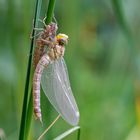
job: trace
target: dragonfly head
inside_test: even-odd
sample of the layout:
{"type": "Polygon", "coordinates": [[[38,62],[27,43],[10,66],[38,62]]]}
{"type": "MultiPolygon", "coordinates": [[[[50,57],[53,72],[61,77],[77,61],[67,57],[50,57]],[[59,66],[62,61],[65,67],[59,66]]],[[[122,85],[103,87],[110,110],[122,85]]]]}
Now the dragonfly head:
{"type": "Polygon", "coordinates": [[[62,45],[67,45],[68,41],[68,36],[65,34],[60,34],[62,33],[59,34],[56,36],[58,44],[64,46],[62,45]]]}

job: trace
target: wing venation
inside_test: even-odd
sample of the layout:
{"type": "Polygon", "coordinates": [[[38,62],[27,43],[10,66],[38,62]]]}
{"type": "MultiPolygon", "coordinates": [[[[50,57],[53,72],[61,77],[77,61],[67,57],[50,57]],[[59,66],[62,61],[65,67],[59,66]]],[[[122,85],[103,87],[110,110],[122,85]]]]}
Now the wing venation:
{"type": "Polygon", "coordinates": [[[62,117],[65,120],[70,124],[73,125],[77,125],[79,121],[79,113],[77,105],[73,95],[72,92],[69,80],[67,69],[65,62],[63,58],[61,58],[50,64],[44,69],[41,80],[41,84],[44,92],[48,98],[51,103],[57,111],[62,117]]]}

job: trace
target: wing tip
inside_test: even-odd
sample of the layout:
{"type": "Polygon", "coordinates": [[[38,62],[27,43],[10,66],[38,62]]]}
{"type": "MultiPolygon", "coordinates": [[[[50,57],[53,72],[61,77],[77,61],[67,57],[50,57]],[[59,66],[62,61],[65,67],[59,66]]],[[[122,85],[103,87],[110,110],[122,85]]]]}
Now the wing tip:
{"type": "Polygon", "coordinates": [[[75,114],[75,116],[72,122],[71,121],[71,125],[76,126],[78,125],[80,116],[80,113],[77,111],[75,114]]]}

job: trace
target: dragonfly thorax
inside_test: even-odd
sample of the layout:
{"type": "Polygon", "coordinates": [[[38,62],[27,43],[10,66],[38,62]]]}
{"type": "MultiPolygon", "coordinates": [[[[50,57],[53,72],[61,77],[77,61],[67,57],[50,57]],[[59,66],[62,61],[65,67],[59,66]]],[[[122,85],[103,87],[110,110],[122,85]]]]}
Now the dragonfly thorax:
{"type": "Polygon", "coordinates": [[[52,60],[56,60],[63,56],[64,56],[65,49],[64,46],[57,45],[53,48],[50,48],[48,51],[48,55],[51,59],[52,60]]]}

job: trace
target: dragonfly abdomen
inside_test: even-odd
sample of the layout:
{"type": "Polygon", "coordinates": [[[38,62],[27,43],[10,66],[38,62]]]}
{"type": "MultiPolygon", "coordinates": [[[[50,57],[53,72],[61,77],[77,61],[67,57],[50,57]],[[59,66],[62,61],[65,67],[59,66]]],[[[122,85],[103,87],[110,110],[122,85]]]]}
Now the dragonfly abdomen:
{"type": "Polygon", "coordinates": [[[45,46],[36,46],[34,51],[33,60],[33,64],[36,69],[36,67],[37,65],[42,56],[45,54],[45,46]]]}
{"type": "Polygon", "coordinates": [[[40,105],[40,86],[41,76],[44,69],[44,67],[48,66],[49,62],[50,64],[50,59],[48,55],[46,54],[44,54],[37,65],[35,71],[33,78],[33,99],[34,113],[37,119],[38,119],[42,122],[41,110],[40,105]]]}

